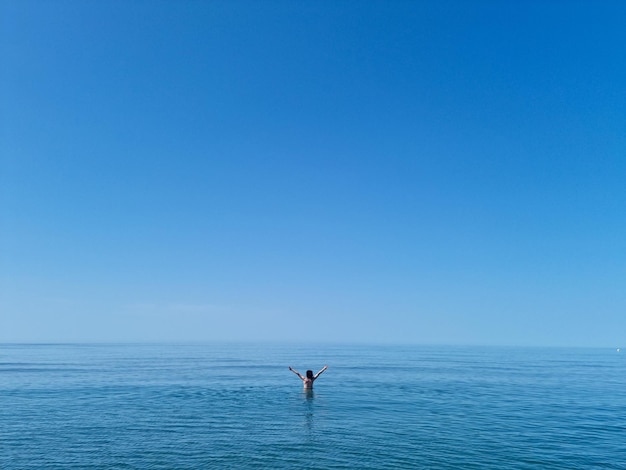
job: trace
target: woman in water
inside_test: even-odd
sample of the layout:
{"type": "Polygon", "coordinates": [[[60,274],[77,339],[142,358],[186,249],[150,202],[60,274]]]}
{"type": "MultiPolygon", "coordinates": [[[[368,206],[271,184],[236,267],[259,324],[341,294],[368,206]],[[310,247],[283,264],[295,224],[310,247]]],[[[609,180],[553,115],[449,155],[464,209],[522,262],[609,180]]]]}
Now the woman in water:
{"type": "Polygon", "coordinates": [[[306,377],[302,376],[299,372],[295,370],[291,367],[288,369],[299,377],[302,381],[305,389],[313,389],[313,382],[329,367],[326,365],[316,374],[314,376],[312,370],[306,370],[306,377]]]}

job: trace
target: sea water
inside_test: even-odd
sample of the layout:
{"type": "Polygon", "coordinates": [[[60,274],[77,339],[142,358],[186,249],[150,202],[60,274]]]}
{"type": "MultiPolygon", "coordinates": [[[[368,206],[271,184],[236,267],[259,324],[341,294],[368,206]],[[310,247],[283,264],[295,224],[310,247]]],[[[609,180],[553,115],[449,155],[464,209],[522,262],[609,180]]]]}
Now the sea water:
{"type": "Polygon", "coordinates": [[[546,349],[415,346],[224,344],[121,344],[0,345],[0,469],[58,468],[181,469],[223,468],[392,469],[626,469],[626,353],[611,349],[546,349]],[[304,391],[300,380],[287,369],[290,365],[304,374],[307,368],[316,372],[327,363],[329,367],[315,383],[314,391],[304,391]]]}

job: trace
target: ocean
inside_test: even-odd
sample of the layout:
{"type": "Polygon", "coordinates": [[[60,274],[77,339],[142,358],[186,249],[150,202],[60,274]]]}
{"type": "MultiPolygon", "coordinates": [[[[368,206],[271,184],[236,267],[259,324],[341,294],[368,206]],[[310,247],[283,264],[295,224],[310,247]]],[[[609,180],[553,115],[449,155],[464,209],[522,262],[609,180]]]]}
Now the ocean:
{"type": "Polygon", "coordinates": [[[342,469],[626,469],[626,353],[610,349],[591,349],[299,344],[0,344],[0,469],[342,469]],[[326,363],[329,367],[315,383],[314,391],[304,391],[300,380],[287,369],[292,366],[303,374],[308,369],[319,371],[326,363]]]}

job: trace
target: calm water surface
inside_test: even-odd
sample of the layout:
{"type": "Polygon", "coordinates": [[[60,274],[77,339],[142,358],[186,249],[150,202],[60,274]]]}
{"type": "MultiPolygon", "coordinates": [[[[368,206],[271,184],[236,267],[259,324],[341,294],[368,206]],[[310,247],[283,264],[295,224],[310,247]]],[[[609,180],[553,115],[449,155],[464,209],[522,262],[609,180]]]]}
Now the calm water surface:
{"type": "Polygon", "coordinates": [[[299,468],[322,469],[346,468],[485,469],[626,469],[626,353],[608,349],[537,349],[409,346],[164,344],[160,345],[0,345],[0,469],[57,468],[183,469],[188,468],[299,468]],[[330,365],[310,394],[302,390],[301,381],[286,368],[319,370],[325,364],[330,365]]]}

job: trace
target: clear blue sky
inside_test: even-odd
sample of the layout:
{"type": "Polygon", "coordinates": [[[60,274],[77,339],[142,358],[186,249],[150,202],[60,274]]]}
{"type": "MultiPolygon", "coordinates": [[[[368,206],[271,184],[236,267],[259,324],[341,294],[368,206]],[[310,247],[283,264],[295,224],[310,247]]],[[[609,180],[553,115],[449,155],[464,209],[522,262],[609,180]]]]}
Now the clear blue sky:
{"type": "Polygon", "coordinates": [[[97,341],[260,340],[604,346],[626,345],[626,7],[625,1],[457,1],[61,1],[1,0],[0,99],[0,341],[97,341]]]}

